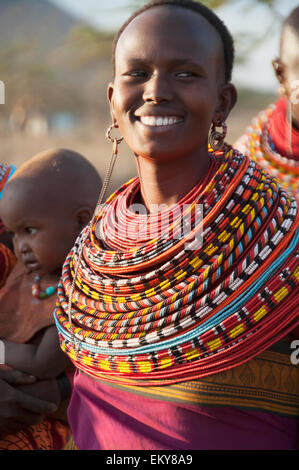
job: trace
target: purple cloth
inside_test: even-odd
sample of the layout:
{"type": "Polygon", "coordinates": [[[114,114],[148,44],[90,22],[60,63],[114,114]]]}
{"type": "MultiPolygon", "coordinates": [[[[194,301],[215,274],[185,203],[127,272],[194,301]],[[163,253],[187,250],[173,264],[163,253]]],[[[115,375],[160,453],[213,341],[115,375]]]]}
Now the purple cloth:
{"type": "Polygon", "coordinates": [[[299,448],[299,442],[298,420],[259,411],[243,410],[233,407],[219,407],[186,405],[149,398],[124,391],[103,384],[76,370],[73,392],[68,412],[69,421],[72,431],[75,443],[80,450],[248,450],[294,450],[299,448]]]}

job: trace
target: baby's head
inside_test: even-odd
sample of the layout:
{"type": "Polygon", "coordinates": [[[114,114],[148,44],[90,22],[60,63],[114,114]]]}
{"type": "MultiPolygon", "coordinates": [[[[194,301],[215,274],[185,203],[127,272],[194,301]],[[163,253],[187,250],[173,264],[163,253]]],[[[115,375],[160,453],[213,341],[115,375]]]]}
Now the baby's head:
{"type": "Polygon", "coordinates": [[[80,232],[88,223],[93,213],[101,187],[101,180],[95,168],[84,157],[77,153],[66,149],[53,149],[38,154],[21,166],[15,173],[7,185],[0,203],[0,216],[8,230],[12,233],[15,252],[18,259],[22,261],[28,273],[33,272],[40,275],[45,274],[55,274],[59,272],[67,254],[72,247],[76,238],[80,232]]]}

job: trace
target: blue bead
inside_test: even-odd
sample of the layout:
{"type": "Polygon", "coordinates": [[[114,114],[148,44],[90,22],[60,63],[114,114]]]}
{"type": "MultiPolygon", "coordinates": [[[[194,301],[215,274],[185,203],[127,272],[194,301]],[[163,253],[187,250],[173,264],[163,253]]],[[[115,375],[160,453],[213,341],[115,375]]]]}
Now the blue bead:
{"type": "Polygon", "coordinates": [[[46,294],[50,296],[51,295],[52,295],[56,292],[56,288],[52,286],[49,287],[45,289],[46,294]]]}

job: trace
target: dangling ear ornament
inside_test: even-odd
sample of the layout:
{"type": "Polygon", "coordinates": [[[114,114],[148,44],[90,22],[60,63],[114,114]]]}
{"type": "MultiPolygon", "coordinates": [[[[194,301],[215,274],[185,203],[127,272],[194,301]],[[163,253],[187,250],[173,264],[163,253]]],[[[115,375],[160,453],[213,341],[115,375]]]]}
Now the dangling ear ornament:
{"type": "MultiPolygon", "coordinates": [[[[109,141],[113,143],[113,152],[110,160],[108,169],[105,176],[104,180],[99,197],[94,214],[92,220],[92,222],[102,202],[108,186],[110,182],[117,155],[118,155],[118,145],[123,141],[123,137],[118,138],[114,137],[116,138],[111,137],[111,133],[114,128],[118,128],[118,124],[114,123],[109,126],[106,133],[106,136],[109,141]]],[[[91,223],[90,226],[91,228],[91,223]]]]}
{"type": "Polygon", "coordinates": [[[113,155],[117,155],[118,153],[118,145],[123,141],[123,137],[117,138],[115,138],[111,137],[111,133],[114,128],[118,128],[118,126],[116,123],[112,123],[107,130],[106,135],[107,139],[111,142],[113,143],[113,155]]]}
{"type": "Polygon", "coordinates": [[[212,123],[212,125],[208,140],[209,144],[212,149],[217,151],[220,150],[224,150],[225,146],[225,139],[227,132],[227,126],[225,122],[220,122],[222,123],[216,124],[212,123]],[[222,131],[220,132],[216,130],[216,127],[222,127],[222,131]]]}
{"type": "MultiPolygon", "coordinates": [[[[118,152],[118,146],[122,141],[124,137],[118,138],[111,138],[111,132],[114,128],[118,128],[118,124],[114,123],[110,125],[106,133],[106,137],[113,143],[113,152],[109,164],[100,193],[93,216],[90,221],[83,237],[80,244],[79,249],[77,263],[75,270],[73,279],[70,287],[68,304],[67,311],[68,319],[71,326],[72,324],[72,316],[71,312],[72,302],[75,286],[78,274],[78,270],[82,257],[84,243],[87,238],[88,234],[91,236],[91,232],[94,220],[100,208],[110,181],[112,173],[118,152]]],[[[78,355],[79,353],[81,340],[76,337],[74,332],[72,333],[74,344],[75,342],[75,349],[78,355]]]]}

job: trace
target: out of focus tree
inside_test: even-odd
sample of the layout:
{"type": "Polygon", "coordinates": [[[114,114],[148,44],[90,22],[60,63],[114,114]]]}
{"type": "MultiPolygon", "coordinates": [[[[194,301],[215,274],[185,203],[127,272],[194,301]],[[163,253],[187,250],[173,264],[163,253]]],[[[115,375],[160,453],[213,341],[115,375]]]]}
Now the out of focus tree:
{"type": "Polygon", "coordinates": [[[72,111],[78,108],[79,100],[75,93],[69,85],[65,83],[59,69],[54,67],[50,62],[48,57],[42,58],[37,56],[31,45],[23,43],[19,44],[0,46],[0,74],[1,80],[5,85],[5,107],[1,107],[1,117],[9,122],[13,120],[15,124],[15,130],[23,131],[29,117],[35,115],[41,115],[48,118],[53,113],[61,111],[72,111]]]}

